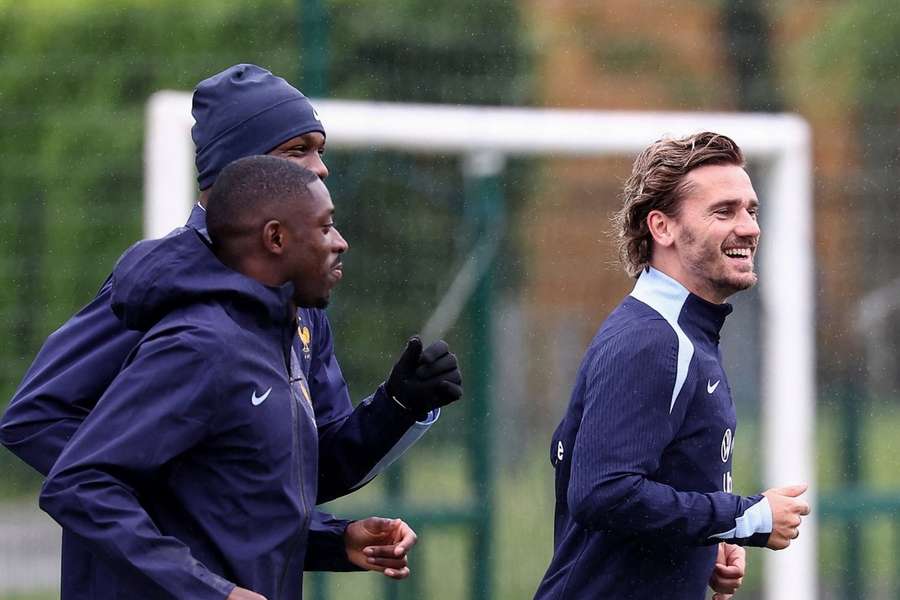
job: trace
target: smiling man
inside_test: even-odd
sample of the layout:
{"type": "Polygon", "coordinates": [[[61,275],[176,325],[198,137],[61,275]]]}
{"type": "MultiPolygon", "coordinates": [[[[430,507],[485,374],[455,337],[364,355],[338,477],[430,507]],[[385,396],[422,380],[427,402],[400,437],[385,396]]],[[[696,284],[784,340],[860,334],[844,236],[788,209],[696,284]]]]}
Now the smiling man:
{"type": "Polygon", "coordinates": [[[754,259],[759,240],[758,199],[745,169],[741,149],[727,136],[706,132],[680,139],[663,139],[651,145],[637,158],[624,190],[624,204],[616,218],[621,256],[628,274],[638,279],[633,291],[607,318],[588,349],[579,372],[568,410],[552,439],[551,461],[556,471],[555,553],[535,597],[541,599],[611,598],[622,599],[703,599],[707,582],[720,597],[727,597],[739,587],[744,573],[744,544],[782,550],[798,535],[801,516],[809,513],[808,503],[796,497],[806,491],[803,485],[768,490],[752,497],[732,494],[732,468],[736,415],[718,347],[720,329],[731,310],[726,298],[755,284],[754,259]]]}

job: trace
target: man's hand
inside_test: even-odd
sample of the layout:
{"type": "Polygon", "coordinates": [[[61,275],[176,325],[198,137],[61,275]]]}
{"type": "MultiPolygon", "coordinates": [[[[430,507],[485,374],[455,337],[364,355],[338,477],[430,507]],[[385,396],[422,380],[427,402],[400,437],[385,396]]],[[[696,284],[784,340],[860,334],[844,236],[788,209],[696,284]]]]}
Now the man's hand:
{"type": "Polygon", "coordinates": [[[801,517],[810,514],[809,504],[804,500],[797,498],[806,491],[808,486],[804,484],[785,487],[769,489],[762,494],[768,499],[772,515],[772,531],[768,540],[767,547],[774,550],[778,550],[786,548],[790,545],[791,541],[799,536],[799,527],[802,521],[801,517]]]}
{"type": "Polygon", "coordinates": [[[708,585],[717,593],[712,597],[717,600],[725,600],[731,597],[742,584],[742,579],[745,573],[746,563],[746,552],[743,547],[725,543],[719,543],[715,566],[708,585]]]}
{"type": "Polygon", "coordinates": [[[398,580],[406,578],[410,575],[407,558],[407,554],[417,541],[416,533],[401,519],[389,519],[377,517],[371,517],[363,520],[352,522],[347,528],[344,536],[347,555],[352,563],[364,569],[381,572],[386,576],[398,580]]]}
{"type": "Polygon", "coordinates": [[[417,337],[410,338],[402,355],[393,368],[385,386],[387,393],[405,408],[412,412],[419,421],[423,420],[431,410],[444,406],[459,399],[462,394],[462,381],[456,356],[450,352],[447,343],[442,340],[436,341],[423,350],[421,339],[417,337]]]}
{"type": "Polygon", "coordinates": [[[226,599],[227,600],[267,600],[264,596],[243,588],[235,587],[226,599]]]}

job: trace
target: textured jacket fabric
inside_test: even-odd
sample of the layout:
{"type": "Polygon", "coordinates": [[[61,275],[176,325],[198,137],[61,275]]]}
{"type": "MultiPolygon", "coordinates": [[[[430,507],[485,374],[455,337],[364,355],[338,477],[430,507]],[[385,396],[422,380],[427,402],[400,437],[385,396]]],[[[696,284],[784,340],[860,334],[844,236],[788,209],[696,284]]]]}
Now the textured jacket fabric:
{"type": "Polygon", "coordinates": [[[261,593],[271,600],[300,598],[309,523],[317,495],[318,444],[313,409],[304,391],[305,377],[292,366],[292,342],[296,332],[290,286],[270,288],[225,267],[217,260],[197,231],[187,229],[163,239],[139,243],[121,258],[111,280],[112,307],[127,324],[147,330],[119,372],[65,448],[50,473],[40,496],[41,507],[63,526],[84,541],[107,571],[89,583],[91,598],[224,598],[236,584],[261,593]]]}
{"type": "MultiPolygon", "coordinates": [[[[94,300],[48,338],[20,385],[0,423],[0,442],[43,475],[47,475],[70,439],[121,370],[123,364],[146,333],[134,321],[127,326],[111,309],[112,279],[106,280],[94,300]]],[[[438,417],[438,410],[420,424],[386,397],[382,387],[354,409],[334,351],[332,331],[325,312],[317,309],[300,309],[297,313],[298,333],[293,340],[293,357],[305,379],[315,412],[320,455],[316,502],[321,503],[350,492],[375,477],[421,437],[438,417]]],[[[94,579],[104,579],[105,566],[88,552],[78,534],[63,529],[61,587],[63,600],[79,600],[93,597],[88,591],[94,579]]],[[[347,522],[323,513],[313,512],[310,525],[310,551],[306,556],[305,570],[346,570],[354,568],[347,562],[342,539],[347,522]]],[[[205,211],[196,205],[186,227],[205,233],[205,211]]],[[[171,252],[173,260],[181,250],[173,244],[171,235],[155,252],[171,252]]]]}
{"type": "Polygon", "coordinates": [[[744,497],[732,494],[732,451],[737,419],[718,347],[719,332],[732,307],[707,303],[658,270],[650,269],[641,274],[633,292],[608,317],[589,346],[580,368],[568,409],[551,442],[551,462],[555,468],[556,498],[553,558],[537,592],[538,599],[702,599],[715,562],[718,541],[764,546],[771,530],[771,512],[763,496],[744,497]]]}

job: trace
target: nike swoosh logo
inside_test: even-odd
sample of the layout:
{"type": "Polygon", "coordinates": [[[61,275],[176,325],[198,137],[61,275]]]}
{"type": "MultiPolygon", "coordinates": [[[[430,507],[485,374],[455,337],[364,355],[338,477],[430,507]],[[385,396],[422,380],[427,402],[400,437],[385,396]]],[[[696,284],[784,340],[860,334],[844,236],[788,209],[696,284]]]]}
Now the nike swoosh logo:
{"type": "Polygon", "coordinates": [[[253,392],[251,397],[251,401],[254,406],[257,406],[263,403],[267,399],[272,389],[271,387],[261,396],[257,396],[255,389],[253,392]]]}
{"type": "Polygon", "coordinates": [[[712,383],[708,380],[707,386],[707,390],[709,394],[712,394],[717,388],[721,380],[717,380],[714,384],[712,383]]]}

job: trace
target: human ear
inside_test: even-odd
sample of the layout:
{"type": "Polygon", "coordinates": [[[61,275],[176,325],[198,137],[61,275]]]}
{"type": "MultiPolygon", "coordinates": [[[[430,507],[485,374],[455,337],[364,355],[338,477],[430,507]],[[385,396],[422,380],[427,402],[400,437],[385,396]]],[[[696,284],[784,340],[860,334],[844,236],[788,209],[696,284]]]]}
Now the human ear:
{"type": "Polygon", "coordinates": [[[647,217],[647,225],[655,244],[665,247],[671,246],[674,242],[675,238],[674,231],[674,220],[658,210],[652,210],[647,217]]]}
{"type": "Polygon", "coordinates": [[[263,226],[261,235],[263,245],[267,252],[277,255],[281,255],[284,251],[284,229],[281,223],[277,220],[269,220],[263,226]]]}

